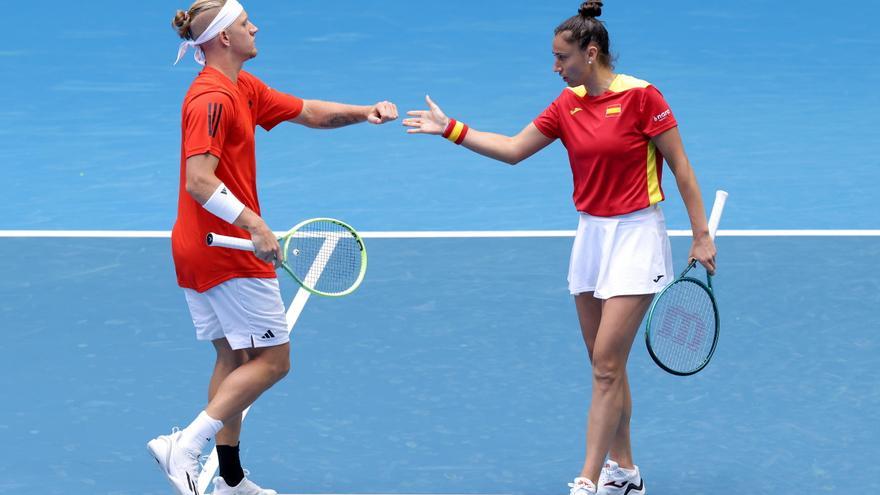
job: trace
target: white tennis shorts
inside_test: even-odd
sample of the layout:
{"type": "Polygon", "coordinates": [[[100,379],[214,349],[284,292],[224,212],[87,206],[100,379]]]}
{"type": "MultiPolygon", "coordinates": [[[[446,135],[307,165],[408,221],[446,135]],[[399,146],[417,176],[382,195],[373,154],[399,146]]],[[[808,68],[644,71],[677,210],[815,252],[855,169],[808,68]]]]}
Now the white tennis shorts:
{"type": "Polygon", "coordinates": [[[598,217],[581,213],[570,260],[568,280],[571,294],[576,295],[593,292],[595,298],[604,299],[625,295],[653,294],[661,291],[673,278],[671,248],[662,212],[658,204],[648,208],[624,215],[612,217],[598,217]]]}
{"type": "Polygon", "coordinates": [[[281,296],[278,280],[274,278],[236,278],[225,282],[202,293],[189,289],[184,290],[198,340],[214,340],[226,338],[232,349],[259,348],[281,345],[289,342],[289,332],[287,328],[285,308],[281,296]]]}

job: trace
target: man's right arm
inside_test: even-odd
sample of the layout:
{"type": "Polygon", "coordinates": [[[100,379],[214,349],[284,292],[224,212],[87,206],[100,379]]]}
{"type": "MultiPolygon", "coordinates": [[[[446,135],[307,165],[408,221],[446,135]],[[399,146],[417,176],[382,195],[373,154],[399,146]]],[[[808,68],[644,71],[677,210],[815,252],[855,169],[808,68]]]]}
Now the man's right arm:
{"type": "MultiPolygon", "coordinates": [[[[186,192],[202,206],[206,204],[222,182],[216,177],[215,172],[220,160],[216,156],[208,153],[189,157],[186,162],[186,192]]],[[[261,217],[249,208],[245,207],[232,224],[249,232],[256,248],[255,255],[262,260],[268,262],[279,263],[282,258],[281,248],[274,234],[261,217]]]]}

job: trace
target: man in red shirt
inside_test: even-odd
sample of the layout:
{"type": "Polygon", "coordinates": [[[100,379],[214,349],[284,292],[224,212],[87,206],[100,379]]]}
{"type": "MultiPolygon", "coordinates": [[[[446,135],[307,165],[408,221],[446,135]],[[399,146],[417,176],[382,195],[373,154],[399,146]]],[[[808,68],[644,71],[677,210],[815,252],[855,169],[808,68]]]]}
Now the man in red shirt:
{"type": "Polygon", "coordinates": [[[300,98],[273,90],[242,68],[244,62],[256,56],[255,36],[258,30],[237,0],[197,0],[188,11],[178,11],[173,23],[183,41],[178,56],[178,62],[190,47],[196,49],[195,59],[205,66],[188,91],[183,104],[180,188],[177,220],[172,231],[172,251],[179,284],[184,290],[199,340],[211,340],[218,354],[209,388],[209,404],[187,428],[150,440],[148,449],[180,495],[198,495],[199,457],[211,438],[216,436],[221,475],[214,480],[216,494],[257,495],[276,494],[246,479],[237,453],[242,411],[287,374],[290,366],[288,332],[274,265],[282,258],[281,247],[261,216],[257,194],[254,132],[257,125],[269,130],[285,121],[316,128],[331,129],[366,121],[379,125],[397,118],[397,108],[387,101],[370,106],[355,106],[300,98]],[[253,239],[256,253],[208,248],[204,240],[208,232],[253,239]]]}

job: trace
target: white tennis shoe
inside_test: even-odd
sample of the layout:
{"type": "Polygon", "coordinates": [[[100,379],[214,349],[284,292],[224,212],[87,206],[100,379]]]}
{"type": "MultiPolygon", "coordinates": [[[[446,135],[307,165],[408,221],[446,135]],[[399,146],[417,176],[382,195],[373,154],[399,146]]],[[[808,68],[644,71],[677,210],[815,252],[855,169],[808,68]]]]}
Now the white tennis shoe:
{"type": "Polygon", "coordinates": [[[200,495],[198,484],[200,465],[198,461],[199,453],[191,451],[180,444],[182,432],[175,427],[170,435],[162,435],[148,442],[147,446],[150,454],[157,462],[171,484],[179,495],[200,495]]]}
{"type": "MultiPolygon", "coordinates": [[[[260,487],[246,477],[236,486],[231,488],[223,478],[218,476],[213,480],[214,486],[213,495],[277,495],[276,490],[264,489],[260,487]]],[[[249,474],[245,469],[245,476],[249,474]]]]}
{"type": "Polygon", "coordinates": [[[597,495],[596,485],[591,480],[581,477],[577,477],[572,483],[568,483],[570,490],[570,495],[597,495]]]}
{"type": "Polygon", "coordinates": [[[646,495],[646,489],[645,484],[641,476],[637,465],[633,470],[624,470],[614,461],[609,459],[603,467],[599,478],[598,495],[646,495]]]}

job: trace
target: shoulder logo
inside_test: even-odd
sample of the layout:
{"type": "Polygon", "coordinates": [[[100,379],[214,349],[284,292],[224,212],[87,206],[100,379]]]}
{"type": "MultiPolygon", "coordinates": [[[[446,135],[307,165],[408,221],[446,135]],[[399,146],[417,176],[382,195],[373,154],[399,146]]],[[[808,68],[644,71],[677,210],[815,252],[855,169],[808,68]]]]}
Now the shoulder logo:
{"type": "Polygon", "coordinates": [[[615,104],[617,105],[612,105],[606,108],[606,118],[609,117],[619,117],[622,112],[622,108],[621,104],[615,104]]]}
{"type": "Polygon", "coordinates": [[[218,103],[208,103],[208,133],[211,138],[215,138],[220,123],[223,110],[223,105],[218,103]]]}
{"type": "Polygon", "coordinates": [[[581,109],[583,108],[577,107],[571,110],[570,109],[570,114],[573,116],[577,113],[583,110],[581,109]]]}
{"type": "Polygon", "coordinates": [[[660,122],[664,120],[670,116],[671,115],[671,111],[670,109],[666,109],[665,111],[653,117],[654,122],[660,122]]]}

